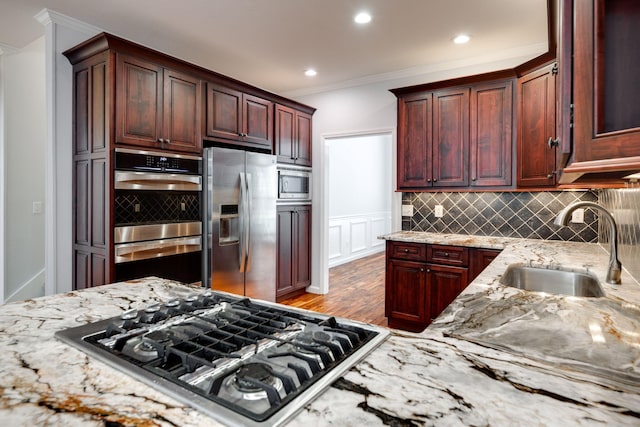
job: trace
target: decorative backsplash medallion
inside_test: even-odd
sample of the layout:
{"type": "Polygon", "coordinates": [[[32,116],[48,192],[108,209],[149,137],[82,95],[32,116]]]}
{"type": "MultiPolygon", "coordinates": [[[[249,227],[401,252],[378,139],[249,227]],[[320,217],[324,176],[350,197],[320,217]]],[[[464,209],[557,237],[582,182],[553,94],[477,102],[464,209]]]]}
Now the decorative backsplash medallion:
{"type": "Polygon", "coordinates": [[[402,230],[493,236],[587,242],[598,243],[598,216],[592,209],[584,210],[584,224],[574,224],[564,227],[555,226],[553,222],[558,212],[565,207],[577,201],[598,201],[597,193],[589,191],[551,191],[549,192],[517,192],[403,193],[402,198],[403,205],[413,205],[414,210],[413,217],[402,217],[402,230]],[[441,218],[435,218],[435,205],[442,205],[444,213],[441,218]]]}

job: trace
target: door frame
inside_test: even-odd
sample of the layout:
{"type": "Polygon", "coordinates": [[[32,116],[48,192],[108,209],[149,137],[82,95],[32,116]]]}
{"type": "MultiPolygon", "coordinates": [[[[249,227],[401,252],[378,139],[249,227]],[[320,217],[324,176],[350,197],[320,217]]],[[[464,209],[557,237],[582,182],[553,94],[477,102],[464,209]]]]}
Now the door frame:
{"type": "MultiPolygon", "coordinates": [[[[329,290],[329,240],[328,236],[329,228],[329,141],[335,139],[363,136],[384,135],[390,135],[392,147],[392,166],[391,170],[392,188],[397,188],[396,158],[397,154],[397,132],[395,127],[358,131],[327,133],[321,135],[320,161],[314,169],[314,175],[320,175],[314,182],[313,218],[319,218],[313,221],[319,227],[313,227],[312,238],[319,245],[312,245],[320,252],[312,255],[312,260],[313,276],[312,285],[306,289],[309,293],[326,294],[329,290]]],[[[401,193],[393,191],[391,205],[392,213],[391,226],[392,230],[399,230],[401,226],[401,193]]]]}

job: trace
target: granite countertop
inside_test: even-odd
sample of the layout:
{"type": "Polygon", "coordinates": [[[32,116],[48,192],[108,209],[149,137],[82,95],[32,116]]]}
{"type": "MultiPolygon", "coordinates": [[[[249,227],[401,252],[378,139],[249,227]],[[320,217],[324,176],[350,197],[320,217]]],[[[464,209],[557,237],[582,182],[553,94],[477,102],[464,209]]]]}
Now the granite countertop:
{"type": "MultiPolygon", "coordinates": [[[[499,279],[507,264],[518,262],[547,263],[590,270],[603,280],[609,254],[598,245],[484,237],[401,232],[387,235],[383,239],[503,249],[502,253],[424,332],[415,334],[394,330],[388,339],[291,420],[289,425],[381,426],[386,425],[436,425],[441,426],[499,425],[640,425],[640,286],[625,270],[621,286],[603,284],[607,297],[594,299],[541,295],[499,285],[499,279]]],[[[0,355],[0,417],[4,425],[74,425],[215,426],[219,423],[53,338],[54,331],[118,315],[124,310],[187,294],[193,289],[155,277],[2,305],[0,308],[0,344],[4,350],[0,355]]]]}

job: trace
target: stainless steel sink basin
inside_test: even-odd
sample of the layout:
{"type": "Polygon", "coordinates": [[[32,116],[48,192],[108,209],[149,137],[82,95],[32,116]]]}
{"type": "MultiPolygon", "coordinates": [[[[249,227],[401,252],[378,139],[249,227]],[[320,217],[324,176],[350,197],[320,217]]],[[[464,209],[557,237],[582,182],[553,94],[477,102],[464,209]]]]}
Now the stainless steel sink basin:
{"type": "Polygon", "coordinates": [[[527,266],[520,264],[513,264],[508,266],[500,281],[504,285],[526,290],[540,292],[581,297],[600,297],[604,296],[604,292],[596,277],[587,272],[579,272],[560,269],[549,266],[527,266]]]}

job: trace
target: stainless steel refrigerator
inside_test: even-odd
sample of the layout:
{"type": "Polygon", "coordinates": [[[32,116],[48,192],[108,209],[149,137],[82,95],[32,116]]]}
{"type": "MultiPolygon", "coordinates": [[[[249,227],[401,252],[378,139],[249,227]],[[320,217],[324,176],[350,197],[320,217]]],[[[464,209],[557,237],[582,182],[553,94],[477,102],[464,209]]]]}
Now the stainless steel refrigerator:
{"type": "Polygon", "coordinates": [[[271,155],[217,147],[204,149],[204,178],[203,201],[205,208],[204,235],[206,243],[203,247],[203,284],[214,289],[275,302],[276,262],[276,208],[277,186],[276,157],[271,155]]]}

